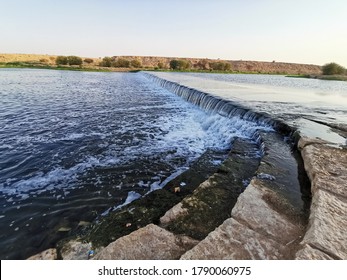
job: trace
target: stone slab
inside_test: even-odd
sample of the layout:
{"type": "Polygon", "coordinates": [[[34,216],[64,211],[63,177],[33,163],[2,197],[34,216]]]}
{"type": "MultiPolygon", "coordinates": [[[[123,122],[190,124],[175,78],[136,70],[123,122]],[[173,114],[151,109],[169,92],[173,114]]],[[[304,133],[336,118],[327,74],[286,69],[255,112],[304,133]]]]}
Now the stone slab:
{"type": "Polygon", "coordinates": [[[306,244],[303,249],[299,250],[296,254],[295,259],[298,260],[334,260],[330,256],[319,250],[315,249],[310,246],[306,244]]]}
{"type": "Polygon", "coordinates": [[[179,236],[172,233],[153,224],[150,224],[145,227],[135,231],[128,235],[122,237],[111,243],[97,254],[94,259],[103,260],[121,259],[126,260],[162,260],[179,259],[182,254],[196,245],[199,242],[186,236],[179,236]]]}
{"type": "Polygon", "coordinates": [[[187,260],[215,260],[220,259],[227,260],[241,260],[274,259],[284,259],[284,247],[280,244],[273,240],[269,239],[241,224],[232,218],[229,218],[219,227],[208,235],[208,236],[192,249],[186,252],[181,258],[187,260]]]}
{"type": "Polygon", "coordinates": [[[303,241],[303,244],[309,244],[316,248],[317,248],[337,258],[347,260],[347,201],[323,190],[318,189],[315,194],[312,200],[311,211],[309,222],[309,226],[303,241]]]}
{"type": "Polygon", "coordinates": [[[273,209],[275,208],[268,203],[269,200],[278,202],[282,199],[278,194],[273,191],[262,186],[264,183],[257,179],[253,179],[244,192],[240,196],[236,204],[231,213],[233,218],[246,224],[252,229],[269,237],[284,245],[291,243],[297,239],[302,233],[302,229],[298,226],[291,223],[283,214],[273,209]]]}

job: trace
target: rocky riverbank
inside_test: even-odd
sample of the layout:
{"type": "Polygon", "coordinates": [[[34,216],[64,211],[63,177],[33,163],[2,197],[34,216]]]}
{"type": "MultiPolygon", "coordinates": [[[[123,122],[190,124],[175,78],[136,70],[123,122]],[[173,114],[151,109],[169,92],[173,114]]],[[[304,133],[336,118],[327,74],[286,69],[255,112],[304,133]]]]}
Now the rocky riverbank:
{"type": "MultiPolygon", "coordinates": [[[[347,259],[347,238],[346,229],[347,173],[347,149],[332,147],[330,143],[314,139],[301,138],[297,146],[302,156],[305,168],[310,180],[309,186],[305,188],[305,182],[289,182],[300,185],[304,203],[298,206],[283,187],[289,177],[293,177],[293,168],[285,164],[279,165],[278,158],[272,156],[280,149],[288,156],[286,163],[292,158],[292,152],[289,145],[278,134],[268,133],[262,135],[265,146],[265,153],[257,167],[249,170],[252,179],[246,188],[241,188],[241,195],[236,199],[229,198],[226,193],[233,193],[232,189],[240,185],[240,179],[235,178],[236,172],[241,165],[234,163],[247,157],[241,150],[236,148],[218,170],[190,194],[186,196],[161,215],[157,221],[144,225],[134,224],[139,228],[126,235],[117,238],[108,244],[98,244],[85,238],[78,238],[63,242],[57,249],[50,249],[35,256],[30,259],[88,259],[88,252],[93,251],[91,258],[98,259],[347,259]],[[310,207],[310,189],[312,193],[312,203],[310,207]],[[225,208],[229,204],[229,210],[225,208]]],[[[296,176],[302,180],[306,180],[298,167],[296,176]]],[[[119,225],[125,228],[134,226],[124,222],[119,225]]],[[[123,210],[129,212],[133,208],[129,207],[123,210]]]]}

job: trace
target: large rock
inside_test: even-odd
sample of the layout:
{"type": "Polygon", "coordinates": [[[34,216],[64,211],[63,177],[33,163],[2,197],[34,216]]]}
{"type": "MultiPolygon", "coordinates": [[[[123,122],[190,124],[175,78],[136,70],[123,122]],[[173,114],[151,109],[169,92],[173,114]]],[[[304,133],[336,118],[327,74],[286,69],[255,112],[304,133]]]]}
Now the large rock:
{"type": "Polygon", "coordinates": [[[57,258],[57,250],[55,248],[51,248],[32,256],[27,259],[30,260],[56,260],[57,258]]]}
{"type": "Polygon", "coordinates": [[[294,259],[301,260],[332,260],[332,258],[330,256],[319,250],[315,249],[308,245],[305,245],[305,247],[297,252],[296,254],[296,258],[294,259]]]}
{"type": "Polygon", "coordinates": [[[335,148],[324,145],[313,144],[311,145],[306,145],[301,152],[305,165],[305,169],[312,183],[312,192],[314,193],[318,188],[326,190],[345,197],[347,198],[347,150],[343,149],[335,148]]]}
{"type": "Polygon", "coordinates": [[[173,221],[179,217],[188,214],[188,210],[185,208],[183,206],[182,202],[180,202],[166,212],[164,216],[160,218],[160,223],[163,225],[167,224],[173,221]]]}
{"type": "Polygon", "coordinates": [[[291,243],[301,237],[303,233],[301,227],[292,223],[283,213],[274,209],[285,207],[286,203],[279,194],[263,186],[265,183],[257,179],[253,179],[250,184],[240,196],[237,203],[232,211],[232,217],[246,225],[250,228],[271,238],[284,245],[291,243]]]}
{"type": "MultiPolygon", "coordinates": [[[[308,229],[302,244],[311,246],[316,250],[322,251],[326,255],[335,259],[347,259],[347,168],[347,149],[332,147],[324,144],[312,143],[306,139],[300,141],[301,152],[307,173],[311,181],[312,191],[313,196],[309,221],[308,229]]],[[[303,254],[299,257],[305,256],[309,259],[320,259],[321,254],[303,254]]]]}
{"type": "Polygon", "coordinates": [[[196,246],[182,255],[181,259],[188,259],[192,260],[199,259],[211,260],[222,259],[234,260],[265,259],[282,259],[284,252],[284,246],[269,238],[250,229],[232,218],[228,218],[224,223],[211,233],[202,241],[196,246]]]}
{"type": "Polygon", "coordinates": [[[346,200],[327,192],[323,190],[317,190],[312,201],[311,212],[308,230],[303,241],[303,244],[308,244],[323,251],[333,257],[339,259],[347,259],[347,202],[346,200]]]}
{"type": "Polygon", "coordinates": [[[145,227],[135,231],[128,235],[120,238],[110,244],[97,254],[94,259],[105,260],[117,259],[130,260],[163,260],[178,259],[185,252],[197,244],[197,241],[185,236],[179,236],[172,233],[153,224],[150,224],[145,227]]]}

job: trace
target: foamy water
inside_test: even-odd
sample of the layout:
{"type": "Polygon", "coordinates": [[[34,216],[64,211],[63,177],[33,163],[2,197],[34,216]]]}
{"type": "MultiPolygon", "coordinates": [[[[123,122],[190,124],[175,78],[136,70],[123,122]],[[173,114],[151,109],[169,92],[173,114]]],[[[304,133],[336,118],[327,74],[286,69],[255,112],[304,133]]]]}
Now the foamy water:
{"type": "MultiPolygon", "coordinates": [[[[62,236],[62,229],[72,227],[82,220],[92,221],[97,215],[106,214],[150,191],[164,187],[167,183],[185,170],[207,150],[228,151],[234,137],[251,138],[256,130],[269,128],[237,117],[229,118],[210,112],[206,112],[151,82],[142,73],[89,73],[65,71],[0,69],[0,200],[1,206],[0,215],[2,226],[0,232],[1,258],[23,258],[41,249],[53,246],[62,236]]],[[[211,158],[211,164],[218,164],[215,159],[211,158]]]]}

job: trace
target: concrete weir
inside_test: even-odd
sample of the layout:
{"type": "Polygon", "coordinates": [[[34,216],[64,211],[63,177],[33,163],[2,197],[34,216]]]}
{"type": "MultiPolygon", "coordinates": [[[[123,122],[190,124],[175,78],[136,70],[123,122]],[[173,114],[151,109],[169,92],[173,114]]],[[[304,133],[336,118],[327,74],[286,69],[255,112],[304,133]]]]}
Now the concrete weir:
{"type": "MultiPolygon", "coordinates": [[[[275,131],[261,132],[257,135],[257,141],[235,140],[227,158],[207,179],[199,181],[198,186],[183,195],[163,190],[155,191],[146,197],[144,203],[138,207],[134,204],[127,206],[119,212],[117,219],[107,219],[94,227],[88,235],[62,243],[58,248],[58,257],[64,259],[88,259],[87,252],[92,249],[96,254],[89,258],[100,259],[249,259],[277,259],[347,259],[347,149],[322,140],[300,137],[291,127],[266,115],[250,111],[204,93],[146,74],[153,81],[181,96],[188,101],[224,116],[235,116],[272,126],[275,131]],[[261,150],[261,157],[253,156],[261,150]],[[123,233],[115,233],[119,226],[123,233]],[[165,207],[156,203],[167,202],[165,207]],[[141,217],[132,215],[136,210],[141,217]],[[133,219],[124,225],[126,219],[133,219]]],[[[38,254],[37,259],[55,255],[50,252],[38,254]]]]}

